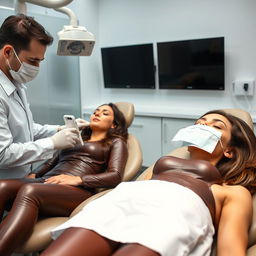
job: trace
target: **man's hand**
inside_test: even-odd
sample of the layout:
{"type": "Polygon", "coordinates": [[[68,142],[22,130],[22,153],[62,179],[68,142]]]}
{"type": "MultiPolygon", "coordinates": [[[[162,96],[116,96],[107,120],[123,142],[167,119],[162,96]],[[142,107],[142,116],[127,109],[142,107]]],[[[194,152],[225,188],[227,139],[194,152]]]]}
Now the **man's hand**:
{"type": "Polygon", "coordinates": [[[47,179],[46,179],[44,183],[47,184],[57,184],[68,185],[77,186],[82,184],[82,179],[78,176],[73,176],[62,174],[60,175],[54,176],[47,179]]]}
{"type": "Polygon", "coordinates": [[[54,135],[51,137],[54,145],[54,149],[64,149],[73,147],[80,142],[79,135],[78,137],[79,131],[75,128],[66,128],[68,129],[64,129],[58,132],[54,135]]]}

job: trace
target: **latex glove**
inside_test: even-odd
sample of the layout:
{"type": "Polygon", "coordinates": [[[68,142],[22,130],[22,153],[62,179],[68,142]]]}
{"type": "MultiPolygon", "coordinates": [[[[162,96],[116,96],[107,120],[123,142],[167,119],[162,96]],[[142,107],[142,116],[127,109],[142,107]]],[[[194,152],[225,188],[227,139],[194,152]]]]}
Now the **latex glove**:
{"type": "Polygon", "coordinates": [[[87,121],[83,119],[79,118],[77,118],[76,121],[77,124],[79,129],[80,129],[80,130],[85,128],[86,127],[90,125],[90,122],[87,121]]]}
{"type": "Polygon", "coordinates": [[[67,128],[66,125],[59,125],[57,128],[57,132],[61,131],[62,130],[67,128]]]}
{"type": "Polygon", "coordinates": [[[75,128],[66,128],[68,129],[64,129],[58,132],[50,138],[53,140],[54,148],[55,149],[63,149],[73,147],[78,143],[80,143],[80,142],[77,129],[75,128]]]}

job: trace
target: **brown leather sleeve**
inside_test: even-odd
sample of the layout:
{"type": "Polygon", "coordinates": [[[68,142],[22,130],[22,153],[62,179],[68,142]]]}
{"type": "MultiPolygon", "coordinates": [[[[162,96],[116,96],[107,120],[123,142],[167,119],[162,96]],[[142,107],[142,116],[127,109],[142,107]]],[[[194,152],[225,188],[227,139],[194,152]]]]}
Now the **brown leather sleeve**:
{"type": "Polygon", "coordinates": [[[100,188],[113,187],[119,184],[122,180],[123,175],[128,156],[128,152],[127,145],[122,139],[118,138],[113,141],[113,143],[110,149],[109,159],[107,169],[104,173],[94,174],[85,175],[81,177],[83,182],[83,186],[86,188],[100,188]]]}
{"type": "Polygon", "coordinates": [[[46,161],[39,166],[34,170],[31,172],[36,174],[36,178],[42,177],[43,175],[49,171],[58,163],[59,159],[59,153],[57,152],[52,156],[54,157],[46,161]]]}

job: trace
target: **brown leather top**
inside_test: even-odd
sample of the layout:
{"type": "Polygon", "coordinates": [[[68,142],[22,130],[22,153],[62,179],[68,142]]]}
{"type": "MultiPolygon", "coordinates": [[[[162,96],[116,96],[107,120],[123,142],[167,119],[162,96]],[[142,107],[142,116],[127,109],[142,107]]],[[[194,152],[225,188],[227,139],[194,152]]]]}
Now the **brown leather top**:
{"type": "Polygon", "coordinates": [[[222,184],[222,178],[217,168],[206,161],[202,160],[188,160],[170,156],[166,156],[159,159],[156,163],[153,170],[153,175],[152,179],[164,180],[177,183],[190,189],[200,196],[205,203],[208,208],[212,216],[213,224],[215,219],[215,203],[213,195],[210,186],[213,184],[222,184]]]}
{"type": "Polygon", "coordinates": [[[124,140],[115,137],[112,141],[100,140],[102,141],[88,142],[85,141],[83,146],[77,146],[73,148],[59,151],[51,160],[46,162],[34,171],[36,174],[36,178],[40,177],[45,178],[61,174],[64,174],[76,176],[80,176],[83,182],[83,188],[100,188],[113,187],[121,182],[128,155],[127,146],[124,140]]]}

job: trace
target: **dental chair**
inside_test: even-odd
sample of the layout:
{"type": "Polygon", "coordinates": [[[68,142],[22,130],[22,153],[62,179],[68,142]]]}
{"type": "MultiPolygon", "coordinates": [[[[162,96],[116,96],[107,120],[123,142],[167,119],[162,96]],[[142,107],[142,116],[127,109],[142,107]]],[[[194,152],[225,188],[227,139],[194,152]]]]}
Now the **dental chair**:
{"type": "MultiPolygon", "coordinates": [[[[255,256],[256,254],[256,193],[253,197],[253,212],[252,223],[249,232],[249,239],[247,252],[246,256],[255,256]]],[[[243,110],[239,109],[223,109],[224,111],[237,117],[238,117],[243,120],[254,130],[253,122],[251,117],[249,113],[243,110]]],[[[183,147],[175,150],[169,153],[168,155],[187,159],[189,158],[189,152],[187,151],[187,147],[183,147]]],[[[149,167],[136,179],[139,180],[144,180],[149,179],[151,178],[154,165],[153,165],[149,167]]],[[[216,256],[216,246],[213,246],[213,250],[211,256],[216,256]]]]}
{"type": "MultiPolygon", "coordinates": [[[[45,218],[38,221],[35,226],[32,234],[28,240],[21,247],[16,250],[16,253],[21,253],[26,254],[28,253],[40,251],[44,249],[50,244],[51,240],[50,231],[55,227],[66,221],[69,217],[52,217],[48,218],[45,218]]],[[[136,137],[131,134],[128,134],[127,144],[128,148],[128,157],[124,172],[123,181],[128,181],[132,179],[139,171],[142,165],[142,153],[141,148],[139,142],[136,137]]],[[[116,104],[119,110],[123,113],[127,123],[127,127],[129,127],[133,121],[134,117],[134,106],[132,103],[124,102],[118,102],[114,104],[116,104]]],[[[91,201],[94,197],[98,197],[99,195],[107,193],[108,190],[100,189],[98,193],[92,196],[91,201]]],[[[83,203],[77,207],[72,214],[79,211],[83,205],[83,203]]]]}
{"type": "MultiPolygon", "coordinates": [[[[253,197],[253,212],[252,223],[249,232],[249,239],[247,252],[246,256],[255,256],[256,254],[256,193],[253,197]]],[[[253,129],[253,124],[252,119],[249,113],[245,111],[238,109],[223,109],[224,111],[240,118],[243,120],[253,129]]],[[[168,155],[174,156],[187,159],[189,158],[189,152],[187,151],[187,147],[183,147],[170,152],[168,155]]],[[[70,216],[71,217],[78,213],[81,208],[93,200],[94,200],[98,198],[106,193],[106,191],[102,192],[94,195],[88,199],[86,200],[74,210],[70,216]]],[[[151,178],[154,165],[153,165],[149,167],[135,179],[138,180],[144,180],[149,179],[151,178]]],[[[214,243],[211,256],[216,256],[216,247],[214,243]]]]}

